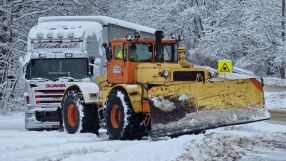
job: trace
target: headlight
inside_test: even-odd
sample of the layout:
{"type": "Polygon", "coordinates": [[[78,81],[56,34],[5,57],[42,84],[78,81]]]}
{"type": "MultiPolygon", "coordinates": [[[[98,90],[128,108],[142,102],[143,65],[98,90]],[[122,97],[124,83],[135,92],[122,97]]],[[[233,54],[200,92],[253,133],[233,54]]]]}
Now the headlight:
{"type": "Polygon", "coordinates": [[[168,70],[164,69],[161,74],[162,77],[168,77],[169,75],[169,74],[168,70]]]}
{"type": "Polygon", "coordinates": [[[127,41],[128,41],[132,40],[132,36],[129,34],[127,35],[125,36],[127,37],[125,37],[127,41]]]}

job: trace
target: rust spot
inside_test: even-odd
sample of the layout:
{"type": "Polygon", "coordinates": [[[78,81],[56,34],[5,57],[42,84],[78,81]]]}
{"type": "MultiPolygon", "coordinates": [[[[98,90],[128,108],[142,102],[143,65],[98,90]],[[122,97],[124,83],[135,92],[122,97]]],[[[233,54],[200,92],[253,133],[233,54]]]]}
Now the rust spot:
{"type": "Polygon", "coordinates": [[[261,83],[256,79],[255,78],[251,78],[249,79],[252,84],[258,89],[262,92],[263,92],[263,87],[261,83]]]}

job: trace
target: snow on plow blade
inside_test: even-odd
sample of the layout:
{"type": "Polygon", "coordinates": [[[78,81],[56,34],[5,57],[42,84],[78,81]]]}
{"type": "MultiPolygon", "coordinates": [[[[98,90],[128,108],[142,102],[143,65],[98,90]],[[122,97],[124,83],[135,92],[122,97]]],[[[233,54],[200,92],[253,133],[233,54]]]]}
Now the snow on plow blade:
{"type": "MultiPolygon", "coordinates": [[[[204,130],[233,125],[248,123],[258,121],[265,120],[270,118],[270,114],[266,109],[262,108],[249,108],[245,109],[236,109],[214,110],[209,110],[199,111],[191,113],[185,114],[185,116],[180,119],[173,120],[173,122],[167,122],[167,120],[161,120],[159,121],[152,117],[152,130],[150,133],[151,137],[174,136],[178,136],[184,134],[192,133],[196,133],[204,130]]],[[[174,113],[175,118],[179,114],[174,113]]],[[[170,112],[168,115],[171,116],[170,112]]]]}
{"type": "Polygon", "coordinates": [[[269,119],[270,115],[266,109],[264,109],[264,93],[262,84],[257,80],[253,78],[248,79],[226,80],[199,82],[188,82],[181,84],[177,84],[160,87],[154,87],[149,92],[149,97],[152,103],[151,108],[151,129],[150,136],[158,137],[165,136],[176,136],[188,133],[196,133],[204,130],[231,125],[241,124],[258,121],[269,119]]]}

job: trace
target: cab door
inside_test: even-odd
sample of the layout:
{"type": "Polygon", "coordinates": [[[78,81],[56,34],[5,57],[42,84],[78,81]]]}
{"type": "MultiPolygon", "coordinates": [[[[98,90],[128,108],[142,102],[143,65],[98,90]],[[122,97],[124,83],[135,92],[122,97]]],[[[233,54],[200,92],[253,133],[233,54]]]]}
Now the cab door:
{"type": "Polygon", "coordinates": [[[125,64],[124,57],[126,57],[126,53],[123,49],[123,43],[115,43],[113,44],[112,45],[112,57],[111,61],[108,61],[108,81],[110,83],[123,83],[124,72],[125,64]],[[120,57],[120,51],[122,55],[120,57]]]}

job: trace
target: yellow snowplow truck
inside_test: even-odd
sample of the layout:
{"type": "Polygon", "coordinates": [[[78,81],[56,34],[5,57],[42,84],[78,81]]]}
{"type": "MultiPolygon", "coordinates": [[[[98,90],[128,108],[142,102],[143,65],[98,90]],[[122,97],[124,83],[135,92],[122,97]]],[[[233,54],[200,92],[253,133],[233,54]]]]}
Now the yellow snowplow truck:
{"type": "Polygon", "coordinates": [[[99,128],[105,127],[110,139],[139,139],[143,136],[148,135],[153,137],[170,136],[176,136],[189,133],[196,133],[209,129],[231,125],[241,124],[269,119],[270,115],[264,107],[264,99],[263,86],[261,82],[254,78],[230,80],[216,78],[212,78],[209,71],[204,68],[196,68],[185,60],[185,49],[178,47],[178,40],[168,40],[162,39],[162,32],[157,30],[155,39],[144,39],[137,37],[133,38],[129,35],[125,38],[112,39],[107,46],[105,43],[107,63],[107,75],[97,76],[97,82],[91,83],[86,83],[82,82],[74,83],[67,88],[62,100],[63,120],[65,129],[68,133],[83,132],[89,132],[98,133],[99,128]]]}

